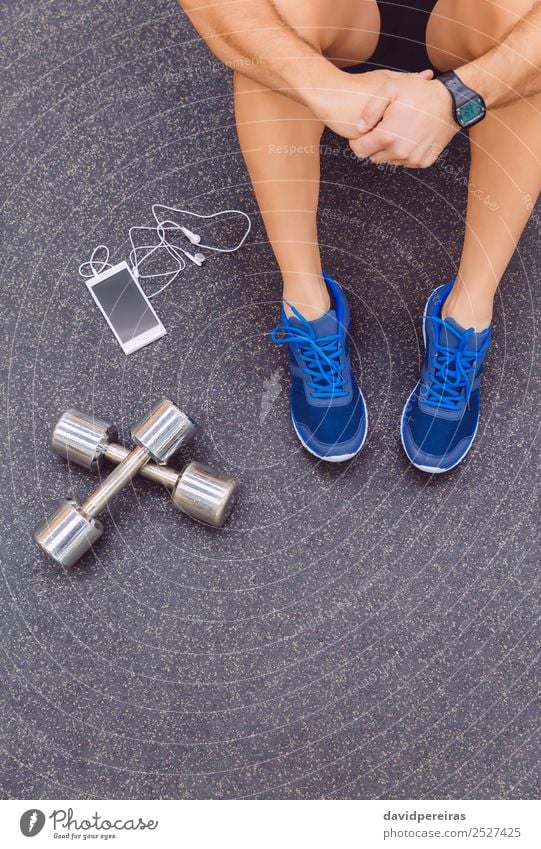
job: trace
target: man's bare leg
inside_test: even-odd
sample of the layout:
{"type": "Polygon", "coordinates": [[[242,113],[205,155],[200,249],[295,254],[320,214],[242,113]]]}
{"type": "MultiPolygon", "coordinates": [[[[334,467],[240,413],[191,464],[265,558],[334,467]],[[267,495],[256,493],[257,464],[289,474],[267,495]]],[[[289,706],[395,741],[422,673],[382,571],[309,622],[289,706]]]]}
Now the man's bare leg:
{"type": "MultiPolygon", "coordinates": [[[[240,73],[235,72],[235,111],[239,140],[268,235],[283,278],[285,302],[294,306],[309,320],[317,318],[329,308],[329,295],[323,279],[316,221],[320,178],[320,140],[324,125],[314,115],[309,108],[278,91],[265,87],[240,73]]],[[[364,0],[353,4],[347,0],[277,0],[276,5],[284,21],[338,66],[363,61],[371,55],[377,43],[379,16],[374,0],[364,0]]]]}
{"type": "MultiPolygon", "coordinates": [[[[541,99],[540,95],[515,101],[509,105],[491,111],[482,122],[470,130],[471,162],[464,244],[456,283],[442,311],[444,317],[452,317],[463,327],[485,328],[491,323],[494,298],[498,285],[513,254],[541,188],[541,99]]],[[[479,0],[474,4],[460,0],[439,0],[428,28],[429,53],[435,65],[442,68],[456,68],[482,54],[505,36],[533,4],[528,0],[501,0],[497,3],[479,0]]]]}
{"type": "Polygon", "coordinates": [[[267,89],[235,72],[235,106],[238,137],[269,239],[282,274],[284,301],[295,306],[309,320],[315,319],[329,308],[329,297],[323,280],[316,222],[319,187],[320,160],[319,147],[323,126],[307,108],[278,92],[267,89]]]}

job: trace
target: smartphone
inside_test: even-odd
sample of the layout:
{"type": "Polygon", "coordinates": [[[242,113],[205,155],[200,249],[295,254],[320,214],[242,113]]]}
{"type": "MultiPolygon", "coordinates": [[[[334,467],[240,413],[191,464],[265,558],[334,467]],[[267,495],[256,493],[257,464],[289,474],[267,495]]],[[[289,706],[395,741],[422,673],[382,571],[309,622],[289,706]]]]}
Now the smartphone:
{"type": "Polygon", "coordinates": [[[106,320],[125,354],[129,354],[145,346],[151,342],[165,335],[166,331],[127,263],[124,261],[85,281],[93,298],[106,320]]]}

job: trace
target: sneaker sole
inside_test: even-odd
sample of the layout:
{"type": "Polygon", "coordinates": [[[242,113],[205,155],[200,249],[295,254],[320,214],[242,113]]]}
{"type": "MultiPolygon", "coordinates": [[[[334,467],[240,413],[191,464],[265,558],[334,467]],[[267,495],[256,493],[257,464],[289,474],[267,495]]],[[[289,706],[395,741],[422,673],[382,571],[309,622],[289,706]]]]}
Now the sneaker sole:
{"type": "Polygon", "coordinates": [[[312,455],[325,462],[336,463],[344,462],[356,456],[362,449],[365,443],[368,433],[368,416],[366,404],[364,397],[361,395],[363,406],[363,415],[365,422],[365,432],[361,443],[358,449],[354,452],[348,454],[329,456],[323,456],[315,452],[304,440],[299,431],[292,412],[291,413],[291,419],[294,429],[299,440],[303,447],[312,455]]]}
{"type": "Polygon", "coordinates": [[[470,443],[467,448],[458,460],[450,466],[445,468],[425,466],[415,462],[410,456],[406,448],[403,433],[403,426],[406,409],[411,398],[417,387],[415,388],[408,398],[404,407],[402,414],[400,436],[401,434],[401,440],[404,451],[410,462],[414,467],[426,473],[433,474],[440,474],[448,472],[452,470],[464,460],[472,447],[475,439],[478,427],[478,422],[470,443]]]}
{"type": "MultiPolygon", "coordinates": [[[[417,388],[417,383],[413,390],[408,397],[402,411],[400,432],[401,440],[404,451],[410,462],[414,467],[426,473],[433,474],[441,474],[452,470],[460,463],[464,460],[473,445],[479,424],[479,419],[473,435],[471,441],[466,450],[458,460],[450,466],[445,468],[425,466],[414,462],[410,456],[406,447],[403,433],[405,416],[408,405],[417,388]]],[[[425,328],[427,311],[429,298],[426,303],[423,315],[423,337],[424,349],[426,353],[426,332],[425,328]]]]}

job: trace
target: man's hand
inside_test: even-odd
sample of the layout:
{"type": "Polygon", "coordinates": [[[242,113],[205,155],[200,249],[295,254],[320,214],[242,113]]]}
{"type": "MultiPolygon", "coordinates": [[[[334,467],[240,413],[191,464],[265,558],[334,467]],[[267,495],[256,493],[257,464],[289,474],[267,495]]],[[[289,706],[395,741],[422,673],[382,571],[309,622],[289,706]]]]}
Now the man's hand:
{"type": "Polygon", "coordinates": [[[368,131],[377,126],[392,103],[399,96],[401,89],[401,80],[407,76],[426,81],[432,79],[433,73],[430,69],[417,75],[406,75],[399,72],[379,70],[353,75],[342,71],[337,74],[333,85],[314,93],[309,105],[318,118],[337,134],[351,140],[358,138],[360,134],[368,131]]]}
{"type": "Polygon", "coordinates": [[[433,164],[459,129],[454,119],[450,94],[440,82],[412,74],[404,74],[393,80],[397,92],[378,125],[356,139],[350,139],[350,148],[359,158],[367,158],[376,163],[391,163],[412,168],[426,168],[433,164]]]}

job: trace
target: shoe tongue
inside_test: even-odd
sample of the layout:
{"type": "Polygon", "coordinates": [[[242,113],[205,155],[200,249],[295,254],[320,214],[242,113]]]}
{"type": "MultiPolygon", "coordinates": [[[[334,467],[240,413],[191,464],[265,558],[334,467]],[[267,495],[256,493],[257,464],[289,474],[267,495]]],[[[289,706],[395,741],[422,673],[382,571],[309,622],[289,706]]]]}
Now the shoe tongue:
{"type": "MultiPolygon", "coordinates": [[[[439,332],[439,343],[451,349],[459,346],[463,336],[467,331],[452,318],[448,317],[444,321],[443,325],[440,325],[439,332]]],[[[483,331],[471,333],[468,337],[466,345],[466,349],[472,351],[479,351],[484,342],[489,334],[490,328],[483,329],[483,331]]]]}
{"type": "MultiPolygon", "coordinates": [[[[307,322],[313,330],[317,338],[334,335],[338,332],[338,323],[336,313],[334,309],[330,309],[320,317],[312,321],[307,322]]],[[[287,318],[289,324],[294,327],[303,328],[304,322],[300,321],[295,315],[287,318]]]]}

